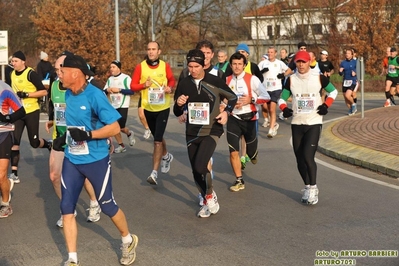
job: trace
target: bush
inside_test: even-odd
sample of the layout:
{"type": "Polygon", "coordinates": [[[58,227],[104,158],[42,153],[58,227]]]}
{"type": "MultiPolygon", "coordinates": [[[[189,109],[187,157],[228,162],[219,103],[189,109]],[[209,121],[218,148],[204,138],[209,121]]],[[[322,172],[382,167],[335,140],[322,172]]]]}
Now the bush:
{"type": "MultiPolygon", "coordinates": [[[[385,84],[385,76],[373,76],[366,74],[363,80],[364,84],[364,91],[367,92],[384,92],[385,84]]],[[[339,76],[339,74],[333,74],[330,78],[331,83],[336,87],[338,91],[341,91],[342,87],[342,76],[339,76]]]]}

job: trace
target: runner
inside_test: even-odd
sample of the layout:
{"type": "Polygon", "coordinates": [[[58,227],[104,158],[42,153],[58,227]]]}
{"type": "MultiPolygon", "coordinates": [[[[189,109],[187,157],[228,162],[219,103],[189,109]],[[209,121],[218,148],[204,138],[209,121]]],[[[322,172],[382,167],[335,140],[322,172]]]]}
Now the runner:
{"type": "MultiPolygon", "coordinates": [[[[127,127],[126,128],[126,123],[128,115],[128,109],[130,105],[130,96],[134,94],[130,89],[131,77],[121,72],[121,62],[117,60],[113,60],[110,65],[110,71],[112,76],[108,78],[104,90],[110,97],[112,106],[120,113],[122,117],[118,121],[122,132],[128,136],[130,146],[134,146],[135,142],[134,132],[127,127]]],[[[120,132],[114,136],[116,140],[119,145],[114,151],[116,153],[126,152],[126,149],[122,139],[121,133],[120,132]]]]}
{"type": "Polygon", "coordinates": [[[223,80],[204,71],[205,54],[199,49],[195,49],[189,51],[186,57],[190,74],[179,83],[175,95],[174,114],[178,117],[182,115],[186,109],[188,109],[186,123],[186,139],[188,154],[192,169],[195,182],[199,191],[204,199],[204,204],[196,215],[199,217],[208,217],[212,214],[216,214],[220,208],[216,194],[213,189],[211,174],[207,166],[210,159],[216,147],[218,141],[223,132],[223,126],[227,121],[228,117],[236,103],[237,97],[230,89],[223,80]],[[219,104],[225,97],[228,102],[224,111],[219,112],[219,104]]]}
{"type": "Polygon", "coordinates": [[[173,155],[168,152],[166,146],[166,142],[163,136],[166,128],[170,110],[170,94],[173,93],[173,88],[175,84],[175,80],[170,65],[159,58],[161,51],[159,44],[154,41],[148,43],[147,48],[147,59],[141,62],[135,69],[132,76],[132,81],[130,87],[132,91],[141,91],[141,102],[148,125],[154,138],[153,163],[153,169],[146,181],[153,185],[157,185],[158,170],[161,163],[161,173],[168,173],[170,169],[170,165],[173,159],[173,155]]]}

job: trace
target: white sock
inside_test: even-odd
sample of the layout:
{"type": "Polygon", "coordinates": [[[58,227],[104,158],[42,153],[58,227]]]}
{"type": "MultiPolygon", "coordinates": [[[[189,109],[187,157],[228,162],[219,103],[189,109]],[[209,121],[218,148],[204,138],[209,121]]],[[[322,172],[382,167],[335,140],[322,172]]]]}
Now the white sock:
{"type": "Polygon", "coordinates": [[[2,200],[0,206],[9,206],[9,202],[4,202],[2,200]]]}
{"type": "Polygon", "coordinates": [[[122,243],[127,244],[127,243],[131,243],[133,240],[131,235],[130,232],[127,236],[123,237],[123,236],[121,237],[122,241],[122,243]]]}
{"type": "Polygon", "coordinates": [[[97,200],[92,201],[94,200],[90,200],[90,206],[93,207],[98,206],[98,204],[97,200]]]}
{"type": "Polygon", "coordinates": [[[161,158],[165,160],[169,159],[169,152],[164,156],[161,158]]]}
{"type": "Polygon", "coordinates": [[[309,187],[311,188],[317,188],[317,185],[313,185],[311,186],[309,187]]]}
{"type": "Polygon", "coordinates": [[[70,259],[74,262],[77,263],[78,262],[77,257],[77,252],[70,252],[69,254],[68,252],[69,258],[70,259]]]}
{"type": "Polygon", "coordinates": [[[310,185],[305,185],[305,188],[310,188],[310,185]]]}

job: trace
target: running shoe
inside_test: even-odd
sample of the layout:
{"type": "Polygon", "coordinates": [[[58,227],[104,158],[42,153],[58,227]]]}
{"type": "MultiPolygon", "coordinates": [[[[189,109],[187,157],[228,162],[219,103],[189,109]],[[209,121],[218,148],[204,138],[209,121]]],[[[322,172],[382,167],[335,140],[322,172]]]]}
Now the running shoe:
{"type": "Polygon", "coordinates": [[[114,151],[114,153],[122,153],[126,152],[126,147],[121,146],[120,144],[114,151]]]}
{"type": "Polygon", "coordinates": [[[164,173],[168,173],[170,169],[170,165],[173,160],[173,156],[172,154],[168,152],[168,155],[167,159],[162,158],[161,163],[161,172],[164,173]]]}
{"type": "Polygon", "coordinates": [[[94,206],[90,206],[87,210],[89,211],[89,216],[88,214],[87,221],[90,222],[96,222],[100,220],[100,217],[101,209],[99,205],[100,204],[98,204],[94,206]]]}
{"type": "Polygon", "coordinates": [[[8,178],[13,180],[15,184],[19,184],[20,182],[20,180],[18,176],[13,173],[12,173],[8,176],[10,177],[8,178]]]}
{"type": "Polygon", "coordinates": [[[241,169],[244,170],[246,166],[246,160],[244,156],[243,155],[240,159],[241,163],[241,169]]]}
{"type": "Polygon", "coordinates": [[[11,202],[11,192],[14,186],[14,181],[12,179],[8,179],[10,183],[9,186],[9,198],[8,202],[11,202]]]}
{"type": "Polygon", "coordinates": [[[133,263],[135,261],[136,255],[135,249],[136,249],[138,242],[138,238],[136,235],[132,234],[131,233],[132,241],[131,243],[123,243],[121,244],[122,256],[120,260],[120,263],[123,265],[129,265],[133,263]]]}
{"type": "Polygon", "coordinates": [[[152,185],[157,185],[157,174],[154,172],[153,171],[150,175],[149,177],[148,175],[147,182],[150,183],[152,185]]]}
{"type": "Polygon", "coordinates": [[[318,195],[319,191],[317,187],[311,187],[309,190],[309,197],[307,203],[307,204],[311,205],[314,205],[318,203],[318,195]]]}
{"type": "Polygon", "coordinates": [[[143,136],[145,140],[146,139],[149,139],[151,135],[151,133],[150,129],[146,129],[143,136]]]}
{"type": "Polygon", "coordinates": [[[128,137],[129,141],[129,145],[132,146],[134,146],[136,141],[135,138],[134,132],[130,130],[129,132],[130,134],[128,137]]]}
{"type": "Polygon", "coordinates": [[[2,205],[0,207],[0,218],[6,218],[13,213],[10,203],[8,206],[2,205]]]}
{"type": "Polygon", "coordinates": [[[252,164],[256,164],[257,162],[257,157],[258,153],[255,154],[257,155],[253,155],[255,156],[251,159],[250,160],[252,164]]]}
{"type": "Polygon", "coordinates": [[[387,99],[384,104],[383,107],[387,107],[391,106],[391,102],[390,99],[387,99]]]}
{"type": "Polygon", "coordinates": [[[265,128],[270,126],[269,119],[267,118],[265,118],[263,123],[262,126],[262,127],[266,127],[265,128]]]}
{"type": "Polygon", "coordinates": [[[274,128],[270,128],[268,133],[267,136],[268,138],[272,138],[276,136],[277,135],[277,131],[279,128],[279,124],[277,123],[275,123],[274,128]]]}
{"type": "Polygon", "coordinates": [[[72,259],[68,259],[65,263],[64,261],[64,266],[80,266],[80,263],[78,262],[74,262],[72,259]]]}
{"type": "Polygon", "coordinates": [[[309,198],[309,193],[310,187],[305,187],[305,188],[300,191],[302,191],[302,195],[301,202],[303,203],[307,203],[309,198]]]}
{"type": "Polygon", "coordinates": [[[355,102],[353,105],[352,103],[351,110],[353,116],[357,111],[357,106],[355,102]]]}
{"type": "Polygon", "coordinates": [[[245,159],[246,163],[250,162],[251,160],[248,155],[247,153],[245,156],[245,159]]]}
{"type": "Polygon", "coordinates": [[[197,214],[198,217],[202,218],[206,218],[210,216],[211,214],[209,210],[207,205],[203,205],[200,209],[198,213],[197,214]]]}
{"type": "Polygon", "coordinates": [[[234,184],[230,187],[230,191],[237,192],[241,190],[245,189],[245,184],[244,180],[240,178],[241,179],[237,179],[234,184]]]}
{"type": "Polygon", "coordinates": [[[205,196],[206,200],[206,204],[208,207],[208,209],[211,214],[215,214],[219,211],[220,207],[218,201],[217,196],[214,190],[211,195],[207,195],[205,196]]]}

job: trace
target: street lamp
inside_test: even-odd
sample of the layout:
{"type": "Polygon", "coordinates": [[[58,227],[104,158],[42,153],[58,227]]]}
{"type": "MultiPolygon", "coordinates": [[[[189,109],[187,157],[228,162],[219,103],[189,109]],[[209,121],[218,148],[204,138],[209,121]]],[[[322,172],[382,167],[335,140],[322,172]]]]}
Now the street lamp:
{"type": "Polygon", "coordinates": [[[119,33],[119,9],[118,0],[115,0],[115,31],[116,45],[115,50],[116,48],[116,58],[119,62],[120,60],[120,50],[119,33]]]}

